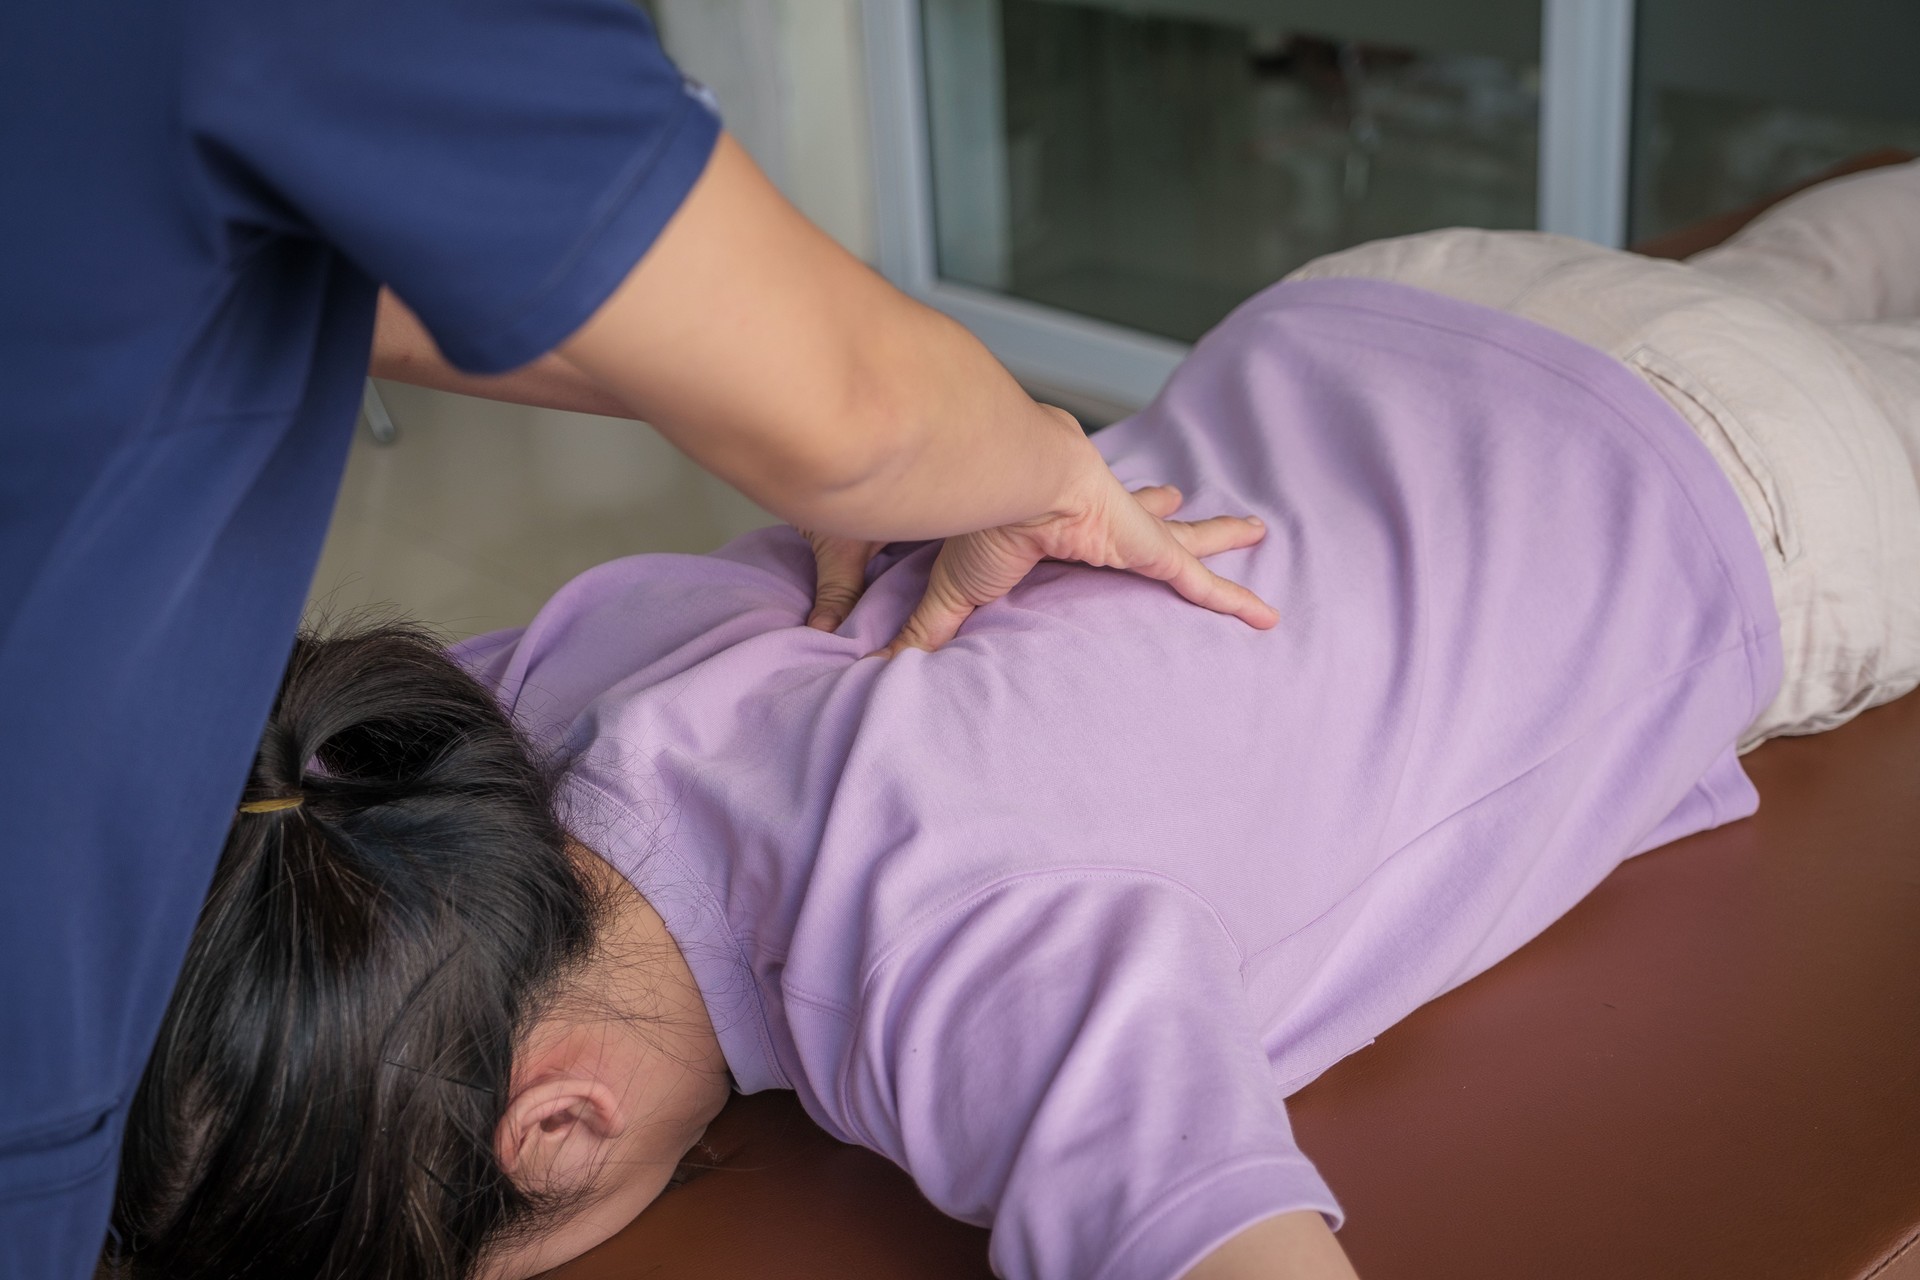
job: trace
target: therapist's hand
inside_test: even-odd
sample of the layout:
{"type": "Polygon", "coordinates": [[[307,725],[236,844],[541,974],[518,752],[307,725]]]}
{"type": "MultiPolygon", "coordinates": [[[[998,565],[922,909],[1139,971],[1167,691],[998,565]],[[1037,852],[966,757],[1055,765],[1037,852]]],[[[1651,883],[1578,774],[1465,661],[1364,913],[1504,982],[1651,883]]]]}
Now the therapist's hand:
{"type": "Polygon", "coordinates": [[[812,546],[816,565],[815,601],[806,621],[807,626],[829,632],[836,630],[851,612],[865,588],[865,570],[872,557],[884,544],[801,530],[812,546]]]}
{"type": "Polygon", "coordinates": [[[1252,545],[1265,537],[1265,527],[1256,519],[1223,515],[1190,523],[1171,520],[1184,498],[1173,486],[1154,486],[1129,493],[1110,472],[1104,472],[1107,483],[1091,489],[1083,504],[1060,514],[948,538],[937,556],[924,597],[898,635],[880,654],[891,657],[910,647],[932,651],[950,641],[975,609],[1005,595],[1043,559],[1065,560],[1128,571],[1166,582],[1190,602],[1265,630],[1277,624],[1278,613],[1247,588],[1214,574],[1199,562],[1202,557],[1252,545]]]}
{"type": "MultiPolygon", "coordinates": [[[[1254,544],[1264,538],[1265,528],[1256,519],[1224,516],[1193,522],[1171,520],[1184,498],[1173,486],[1154,486],[1130,493],[1101,465],[1075,501],[1058,514],[949,538],[938,553],[925,595],[897,637],[880,653],[890,657],[909,647],[932,651],[949,641],[975,609],[1005,595],[1043,559],[1061,559],[1126,570],[1166,582],[1189,601],[1263,629],[1276,625],[1278,614],[1246,588],[1218,576],[1199,563],[1200,558],[1254,544]]],[[[809,533],[816,560],[816,600],[807,624],[826,631],[839,627],[864,589],[865,567],[880,544],[809,533]]]]}

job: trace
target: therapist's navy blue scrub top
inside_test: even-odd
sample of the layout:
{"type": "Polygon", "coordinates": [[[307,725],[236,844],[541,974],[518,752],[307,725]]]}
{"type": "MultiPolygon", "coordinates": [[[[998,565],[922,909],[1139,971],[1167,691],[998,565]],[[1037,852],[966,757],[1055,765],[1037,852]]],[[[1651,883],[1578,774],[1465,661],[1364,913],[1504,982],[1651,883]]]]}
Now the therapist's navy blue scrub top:
{"type": "Polygon", "coordinates": [[[367,362],[377,281],[386,283],[421,316],[451,361],[473,372],[507,371],[555,347],[593,312],[649,247],[706,165],[719,122],[661,52],[642,14],[624,0],[61,0],[0,8],[0,851],[0,1275],[10,1280],[76,1280],[89,1275],[106,1227],[124,1116],[162,1014],[300,617],[351,434],[367,362]]]}

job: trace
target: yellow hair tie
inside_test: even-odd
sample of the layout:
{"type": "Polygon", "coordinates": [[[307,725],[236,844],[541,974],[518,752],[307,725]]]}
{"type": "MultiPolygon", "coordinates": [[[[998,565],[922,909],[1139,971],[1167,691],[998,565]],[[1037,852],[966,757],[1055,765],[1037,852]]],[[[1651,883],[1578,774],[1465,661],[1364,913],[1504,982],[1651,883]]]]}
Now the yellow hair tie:
{"type": "Polygon", "coordinates": [[[246,814],[254,814],[274,812],[295,809],[302,805],[304,797],[299,795],[250,801],[240,804],[237,811],[246,814]]]}

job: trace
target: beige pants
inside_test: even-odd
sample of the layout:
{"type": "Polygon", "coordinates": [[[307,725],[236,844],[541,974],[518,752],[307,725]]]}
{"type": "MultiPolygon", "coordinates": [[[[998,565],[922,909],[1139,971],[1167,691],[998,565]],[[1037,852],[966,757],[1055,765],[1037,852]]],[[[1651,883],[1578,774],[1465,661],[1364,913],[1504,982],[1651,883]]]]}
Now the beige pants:
{"type": "Polygon", "coordinates": [[[1774,701],[1742,738],[1743,749],[1774,735],[1818,732],[1920,685],[1920,163],[1827,183],[1776,207],[1727,243],[1683,263],[1662,262],[1541,233],[1449,230],[1372,243],[1315,260],[1288,278],[1359,276],[1401,282],[1518,314],[1606,351],[1640,374],[1686,418],[1738,491],[1767,563],[1782,626],[1784,680],[1774,701]]]}

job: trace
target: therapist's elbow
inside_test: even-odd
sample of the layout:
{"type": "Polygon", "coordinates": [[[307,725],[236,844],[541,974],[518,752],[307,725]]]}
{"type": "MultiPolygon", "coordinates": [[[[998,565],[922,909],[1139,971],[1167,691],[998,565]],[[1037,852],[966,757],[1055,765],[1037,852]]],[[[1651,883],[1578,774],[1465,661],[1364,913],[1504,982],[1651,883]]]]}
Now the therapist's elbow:
{"type": "Polygon", "coordinates": [[[807,417],[762,464],[763,479],[785,494],[790,504],[804,509],[795,522],[816,530],[873,540],[930,536],[914,520],[915,494],[924,494],[938,479],[924,475],[939,416],[928,403],[925,387],[870,365],[853,371],[838,392],[811,406],[807,417]]]}
{"type": "Polygon", "coordinates": [[[765,481],[786,493],[793,504],[805,510],[798,522],[820,531],[870,539],[916,536],[899,523],[902,491],[911,489],[917,462],[923,457],[926,429],[911,408],[880,395],[846,403],[771,460],[765,481]]]}

